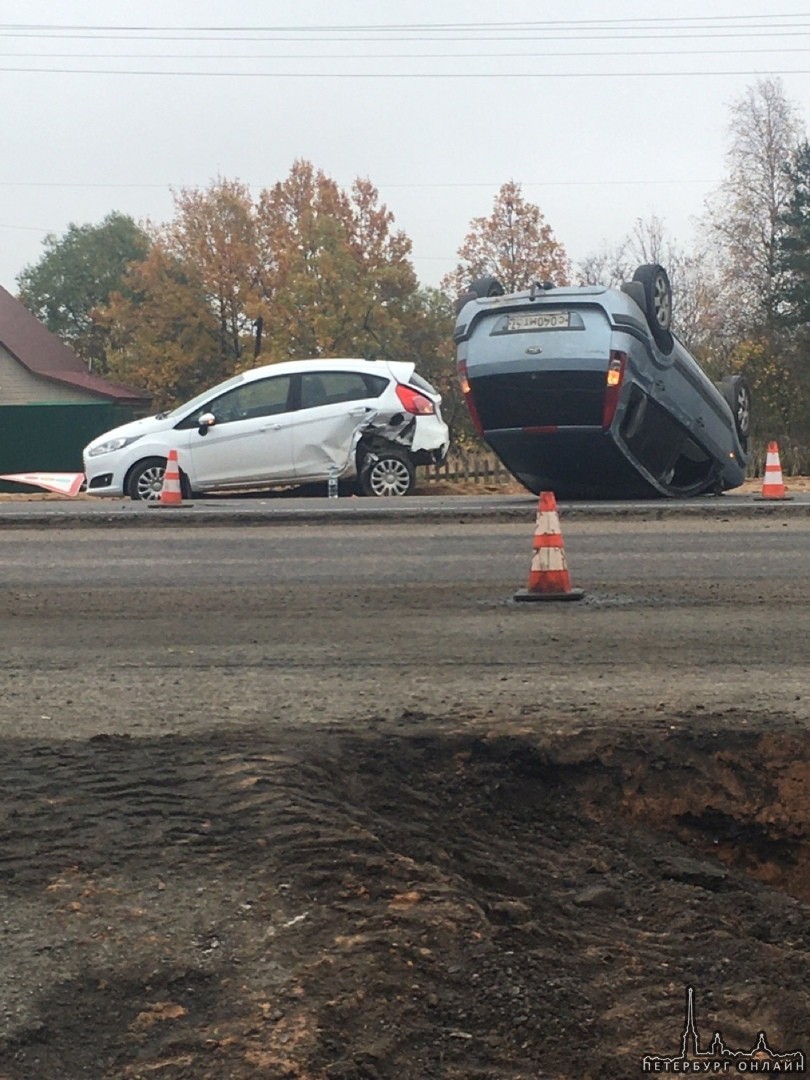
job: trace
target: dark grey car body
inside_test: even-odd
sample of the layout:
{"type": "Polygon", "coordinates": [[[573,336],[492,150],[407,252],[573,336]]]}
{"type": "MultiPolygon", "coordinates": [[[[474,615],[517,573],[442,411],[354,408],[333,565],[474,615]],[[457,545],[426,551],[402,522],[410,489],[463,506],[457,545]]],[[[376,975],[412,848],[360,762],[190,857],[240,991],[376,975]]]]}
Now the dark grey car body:
{"type": "Polygon", "coordinates": [[[473,419],[485,439],[512,473],[533,493],[548,489],[564,497],[688,496],[734,488],[743,482],[748,460],[748,416],[743,410],[734,416],[734,380],[719,388],[669,330],[652,324],[643,289],[635,282],[618,289],[595,286],[554,288],[548,284],[515,294],[461,298],[454,335],[461,381],[473,419]]]}

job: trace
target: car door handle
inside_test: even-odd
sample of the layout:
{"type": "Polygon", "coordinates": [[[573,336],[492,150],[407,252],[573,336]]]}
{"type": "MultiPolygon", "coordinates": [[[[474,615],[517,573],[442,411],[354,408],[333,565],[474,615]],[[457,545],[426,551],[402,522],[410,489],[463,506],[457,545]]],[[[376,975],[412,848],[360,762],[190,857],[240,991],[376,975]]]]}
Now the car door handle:
{"type": "Polygon", "coordinates": [[[275,424],[266,426],[258,429],[263,433],[270,431],[275,431],[280,430],[282,426],[279,422],[275,424]]]}
{"type": "Polygon", "coordinates": [[[364,415],[371,410],[365,407],[361,407],[350,410],[349,415],[355,417],[364,415]]]}

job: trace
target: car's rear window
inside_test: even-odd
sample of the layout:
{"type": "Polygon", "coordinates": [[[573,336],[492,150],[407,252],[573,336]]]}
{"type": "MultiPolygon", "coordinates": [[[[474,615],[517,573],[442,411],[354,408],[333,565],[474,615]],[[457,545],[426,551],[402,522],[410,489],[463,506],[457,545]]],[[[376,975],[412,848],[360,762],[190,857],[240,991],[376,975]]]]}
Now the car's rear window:
{"type": "Polygon", "coordinates": [[[388,380],[382,377],[358,372],[335,371],[322,369],[317,371],[303,373],[301,377],[301,408],[305,409],[325,405],[348,402],[378,397],[388,384],[388,380]]]}

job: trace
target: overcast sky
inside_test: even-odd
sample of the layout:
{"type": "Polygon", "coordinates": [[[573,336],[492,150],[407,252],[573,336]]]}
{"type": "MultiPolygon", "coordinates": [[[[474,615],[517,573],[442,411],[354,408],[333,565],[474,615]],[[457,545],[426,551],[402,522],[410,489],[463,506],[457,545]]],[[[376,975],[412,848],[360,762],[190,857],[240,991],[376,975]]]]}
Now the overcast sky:
{"type": "Polygon", "coordinates": [[[651,5],[645,0],[534,0],[297,0],[1,0],[0,16],[0,284],[14,292],[19,271],[40,258],[46,233],[62,234],[69,224],[98,223],[110,210],[160,222],[172,217],[172,187],[205,187],[217,175],[251,184],[255,193],[286,176],[295,158],[305,158],[347,188],[356,176],[368,176],[413,243],[413,261],[421,282],[434,285],[453,266],[472,217],[488,214],[500,184],[516,179],[575,261],[623,239],[637,218],[661,217],[671,238],[687,247],[707,196],[723,178],[729,104],[760,78],[778,76],[805,120],[810,112],[810,4],[788,0],[682,0],[676,5],[651,5]]]}

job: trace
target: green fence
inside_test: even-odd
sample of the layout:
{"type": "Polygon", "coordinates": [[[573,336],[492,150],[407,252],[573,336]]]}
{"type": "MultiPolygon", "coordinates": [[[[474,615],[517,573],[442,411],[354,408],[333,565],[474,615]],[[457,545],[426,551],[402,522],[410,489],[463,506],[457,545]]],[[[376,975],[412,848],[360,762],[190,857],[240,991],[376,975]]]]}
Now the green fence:
{"type": "MultiPolygon", "coordinates": [[[[133,410],[129,407],[104,403],[94,404],[12,405],[0,407],[0,474],[38,471],[59,472],[82,472],[82,449],[91,440],[109,429],[133,419],[133,410]]],[[[19,486],[0,480],[0,491],[20,491],[19,486]]]]}

